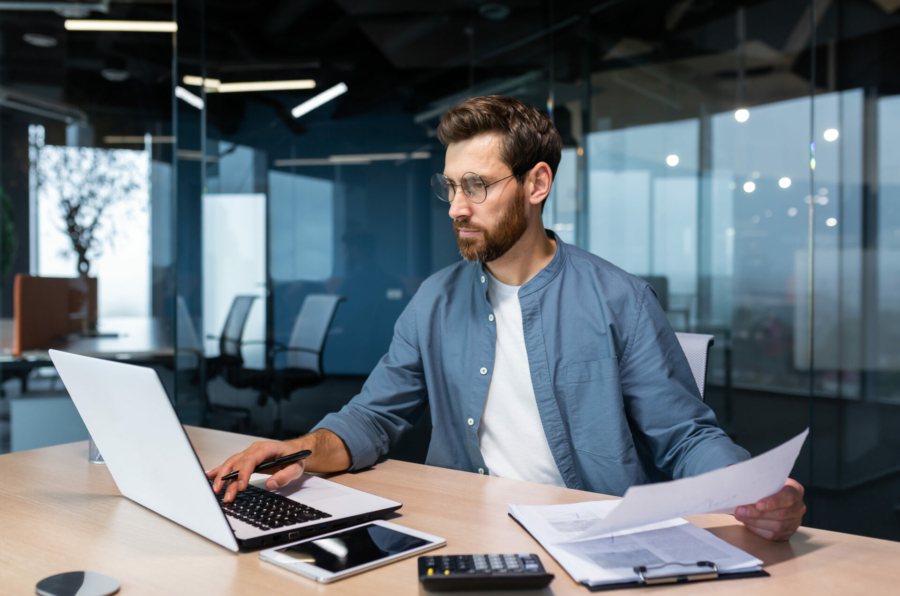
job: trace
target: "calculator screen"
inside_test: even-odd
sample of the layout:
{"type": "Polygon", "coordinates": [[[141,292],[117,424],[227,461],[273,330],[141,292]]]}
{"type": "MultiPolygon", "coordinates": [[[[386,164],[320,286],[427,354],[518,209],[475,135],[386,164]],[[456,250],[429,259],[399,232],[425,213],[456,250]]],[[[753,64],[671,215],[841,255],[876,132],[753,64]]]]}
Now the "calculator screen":
{"type": "Polygon", "coordinates": [[[311,564],[328,571],[334,573],[362,565],[366,565],[391,556],[428,545],[429,541],[377,525],[368,525],[318,539],[278,549],[278,552],[292,557],[301,562],[311,564]]]}

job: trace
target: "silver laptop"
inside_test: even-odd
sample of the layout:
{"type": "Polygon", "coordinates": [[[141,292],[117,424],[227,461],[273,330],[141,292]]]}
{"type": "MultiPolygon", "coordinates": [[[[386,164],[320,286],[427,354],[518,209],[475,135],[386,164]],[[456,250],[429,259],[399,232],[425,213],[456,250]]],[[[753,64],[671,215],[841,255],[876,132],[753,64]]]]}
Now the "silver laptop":
{"type": "Polygon", "coordinates": [[[332,531],[382,517],[402,507],[400,503],[365,493],[308,474],[273,493],[252,485],[232,504],[222,504],[219,496],[215,495],[189,440],[156,373],[153,369],[50,350],[50,356],[85,424],[106,462],[111,475],[123,495],[157,513],[233,551],[264,547],[332,531]]]}

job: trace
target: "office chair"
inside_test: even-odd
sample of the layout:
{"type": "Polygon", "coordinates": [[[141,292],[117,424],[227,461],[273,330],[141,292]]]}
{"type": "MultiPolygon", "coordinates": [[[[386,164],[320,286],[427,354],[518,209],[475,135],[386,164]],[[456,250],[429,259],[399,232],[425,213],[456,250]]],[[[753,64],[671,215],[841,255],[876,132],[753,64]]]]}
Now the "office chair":
{"type": "Polygon", "coordinates": [[[276,345],[273,349],[273,355],[285,354],[285,368],[260,370],[254,369],[243,369],[229,377],[228,381],[237,387],[249,387],[260,391],[259,403],[262,407],[270,397],[275,400],[278,406],[278,411],[274,425],[274,434],[276,438],[282,434],[283,415],[282,408],[283,402],[289,400],[292,392],[298,389],[315,386],[325,379],[322,362],[325,341],[339,303],[344,300],[343,296],[327,294],[311,294],[306,297],[295,321],[291,335],[287,345],[276,345]]]}
{"type": "Polygon", "coordinates": [[[708,365],[709,348],[714,344],[714,336],[710,335],[676,332],[675,334],[686,356],[700,393],[701,399],[705,401],[705,387],[708,365]]]}
{"type": "Polygon", "coordinates": [[[212,414],[216,412],[224,412],[241,415],[245,423],[249,421],[251,414],[250,409],[222,404],[214,404],[210,398],[207,389],[209,381],[219,376],[223,377],[227,383],[230,371],[239,370],[243,367],[243,360],[241,348],[245,326],[254,302],[257,296],[251,295],[239,295],[234,297],[220,336],[207,335],[207,339],[219,339],[219,355],[211,358],[204,358],[204,366],[202,366],[201,388],[204,404],[204,421],[212,414]]]}

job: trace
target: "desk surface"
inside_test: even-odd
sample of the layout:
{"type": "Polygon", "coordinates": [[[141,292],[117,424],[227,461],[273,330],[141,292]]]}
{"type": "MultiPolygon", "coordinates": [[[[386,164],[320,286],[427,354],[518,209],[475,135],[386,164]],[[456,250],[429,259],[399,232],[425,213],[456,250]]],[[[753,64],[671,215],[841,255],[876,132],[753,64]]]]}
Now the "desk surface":
{"type": "MultiPolygon", "coordinates": [[[[162,320],[149,317],[102,318],[98,323],[99,331],[118,334],[116,336],[96,337],[83,337],[77,334],[73,334],[50,341],[39,349],[23,352],[22,359],[28,360],[49,360],[48,349],[57,349],[85,355],[104,357],[120,355],[139,358],[167,356],[171,358],[174,354],[174,334],[169,324],[162,320]]],[[[0,319],[0,355],[12,359],[13,347],[13,319],[0,319]]]]}
{"type": "MultiPolygon", "coordinates": [[[[83,442],[0,456],[0,529],[0,584],[6,594],[32,594],[37,580],[64,571],[88,569],[112,575],[122,581],[122,594],[253,594],[294,595],[308,592],[326,595],[363,594],[428,594],[419,588],[413,558],[325,586],[261,561],[255,552],[234,554],[120,496],[106,467],[87,464],[87,443],[83,442]]],[[[338,475],[332,480],[404,503],[393,522],[447,538],[447,546],[434,554],[509,552],[538,552],[549,571],[557,575],[544,594],[588,594],[587,589],[577,584],[506,514],[509,501],[536,504],[565,503],[604,498],[594,494],[388,460],[362,473],[338,475]]],[[[727,515],[702,515],[690,520],[763,560],[772,577],[653,588],[650,594],[788,594],[888,594],[900,583],[900,544],[803,527],[789,543],[773,544],[752,535],[727,515]]],[[[209,468],[254,441],[251,437],[204,429],[187,428],[203,464],[209,468]]]]}

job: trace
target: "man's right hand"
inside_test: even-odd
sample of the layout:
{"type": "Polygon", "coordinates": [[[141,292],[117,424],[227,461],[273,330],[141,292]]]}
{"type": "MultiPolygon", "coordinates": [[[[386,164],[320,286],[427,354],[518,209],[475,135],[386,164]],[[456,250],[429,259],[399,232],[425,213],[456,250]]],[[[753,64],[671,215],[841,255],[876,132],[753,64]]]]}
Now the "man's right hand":
{"type": "MultiPolygon", "coordinates": [[[[230,482],[223,498],[223,502],[232,502],[238,491],[246,490],[251,475],[256,467],[261,464],[296,452],[309,447],[299,444],[303,438],[290,441],[274,441],[254,442],[249,448],[229,458],[223,464],[206,473],[208,478],[216,478],[212,488],[217,495],[227,481],[223,481],[221,477],[239,469],[239,476],[230,482]]],[[[266,482],[266,488],[272,490],[284,486],[302,475],[305,468],[305,460],[280,467],[266,482]]]]}
{"type": "Polygon", "coordinates": [[[307,435],[288,441],[270,441],[254,442],[249,448],[229,458],[221,465],[207,472],[207,478],[216,478],[212,488],[217,495],[225,484],[222,477],[236,470],[240,471],[238,477],[230,482],[223,497],[224,502],[232,502],[238,492],[246,489],[254,469],[260,464],[307,449],[311,450],[312,454],[309,459],[283,466],[277,469],[266,482],[266,489],[273,490],[279,488],[300,477],[307,468],[314,472],[339,472],[347,470],[351,466],[352,458],[350,452],[345,443],[334,433],[325,429],[319,429],[307,435]]]}

